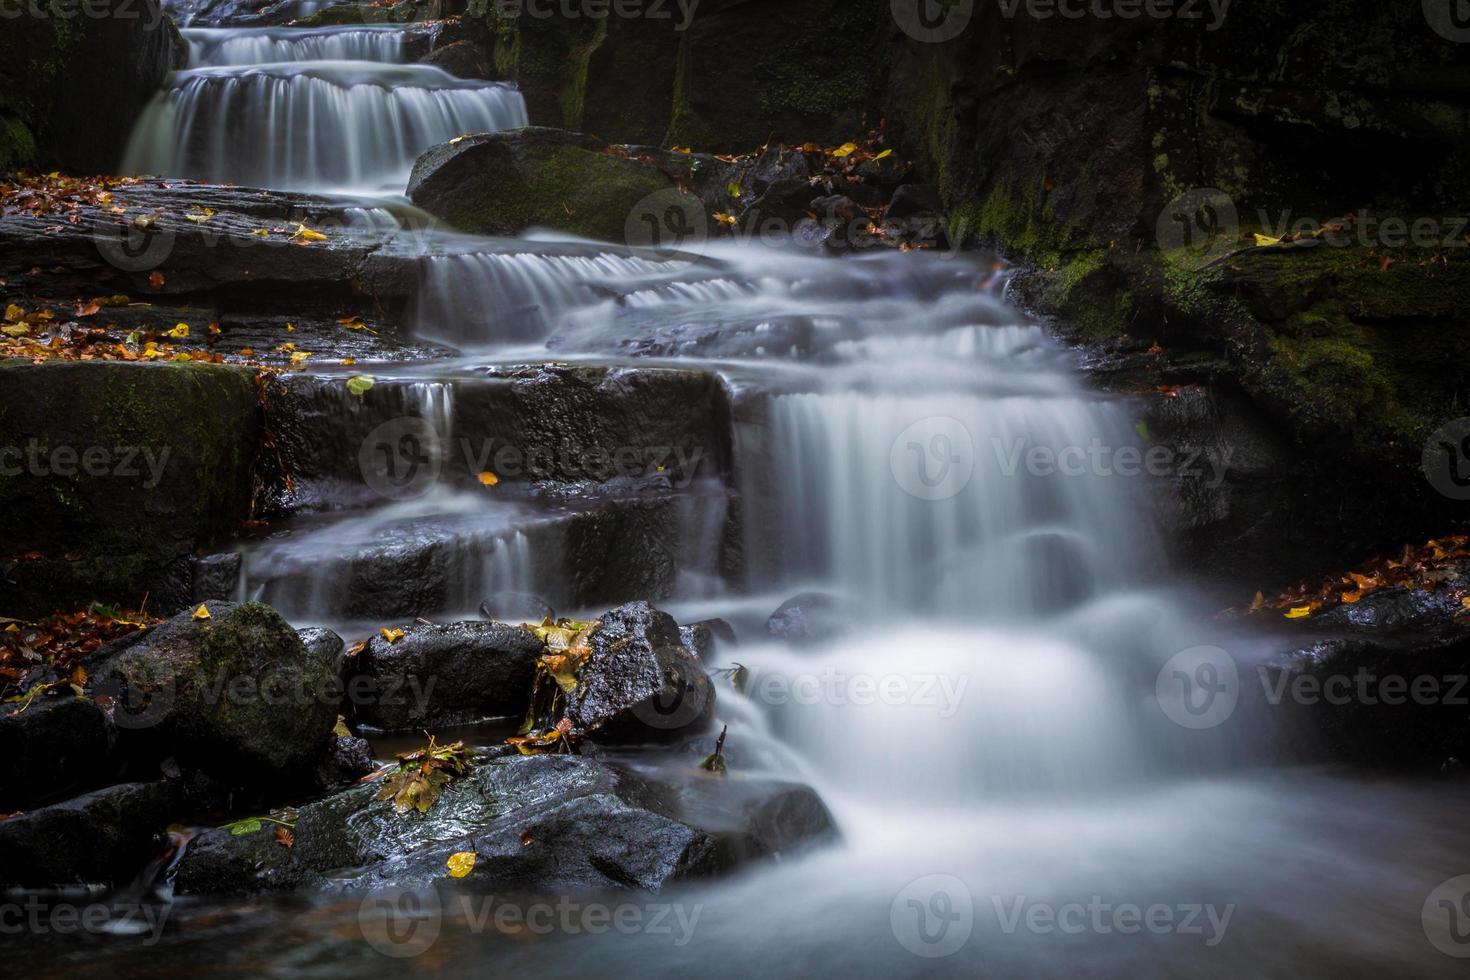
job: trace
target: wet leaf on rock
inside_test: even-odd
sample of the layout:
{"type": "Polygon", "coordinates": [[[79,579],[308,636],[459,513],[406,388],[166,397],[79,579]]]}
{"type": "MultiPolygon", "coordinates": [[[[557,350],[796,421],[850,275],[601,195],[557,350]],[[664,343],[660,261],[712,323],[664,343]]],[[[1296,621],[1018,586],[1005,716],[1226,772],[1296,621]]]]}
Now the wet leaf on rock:
{"type": "Polygon", "coordinates": [[[453,853],[447,860],[447,865],[451,877],[455,879],[462,879],[468,876],[474,869],[477,859],[476,853],[471,851],[453,853]]]}

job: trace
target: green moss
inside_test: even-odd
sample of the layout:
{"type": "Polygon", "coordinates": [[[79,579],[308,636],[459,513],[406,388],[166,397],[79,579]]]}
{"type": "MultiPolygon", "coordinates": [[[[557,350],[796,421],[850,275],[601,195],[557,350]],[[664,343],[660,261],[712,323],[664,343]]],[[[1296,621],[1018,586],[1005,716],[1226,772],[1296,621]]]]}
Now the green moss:
{"type": "Polygon", "coordinates": [[[471,186],[458,188],[451,199],[435,206],[440,215],[461,231],[497,234],[516,234],[530,227],[547,227],[605,241],[622,241],[632,208],[645,196],[671,188],[673,184],[659,171],[635,162],[572,145],[547,143],[530,145],[513,170],[496,168],[471,186]]]}

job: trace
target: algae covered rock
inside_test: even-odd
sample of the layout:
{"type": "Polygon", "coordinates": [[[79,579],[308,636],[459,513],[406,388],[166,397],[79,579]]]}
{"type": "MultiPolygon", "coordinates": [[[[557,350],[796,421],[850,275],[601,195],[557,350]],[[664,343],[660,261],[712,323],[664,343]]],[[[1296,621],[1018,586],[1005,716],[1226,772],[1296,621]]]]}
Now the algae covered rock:
{"type": "Polygon", "coordinates": [[[341,690],[333,663],[321,651],[313,652],[275,610],[261,603],[210,602],[193,611],[179,614],[99,666],[92,676],[92,694],[110,699],[115,724],[121,729],[130,755],[162,758],[167,755],[232,785],[305,775],[326,751],[339,708],[341,690]]]}
{"type": "Polygon", "coordinates": [[[149,608],[173,613],[192,598],[192,560],[196,548],[235,530],[250,510],[252,468],[260,433],[260,409],[251,371],[221,365],[76,362],[0,363],[0,427],[6,435],[0,456],[0,606],[12,615],[44,614],[67,602],[95,600],[133,605],[151,594],[149,608]]]}
{"type": "Polygon", "coordinates": [[[605,241],[630,244],[628,230],[639,204],[651,195],[666,192],[675,205],[686,196],[691,214],[704,212],[697,199],[678,192],[672,179],[655,168],[610,152],[608,146],[592,136],[533,127],[526,129],[466,137],[434,148],[416,162],[407,192],[414,203],[466,233],[512,236],[538,226],[605,241]]]}

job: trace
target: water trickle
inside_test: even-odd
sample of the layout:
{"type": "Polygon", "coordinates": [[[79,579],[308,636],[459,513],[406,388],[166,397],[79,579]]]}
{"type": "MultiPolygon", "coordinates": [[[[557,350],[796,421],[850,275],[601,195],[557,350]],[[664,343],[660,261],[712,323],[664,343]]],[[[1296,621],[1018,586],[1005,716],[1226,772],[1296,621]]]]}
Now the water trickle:
{"type": "Polygon", "coordinates": [[[459,80],[436,67],[424,65],[386,65],[357,61],[311,61],[193,69],[175,74],[170,88],[156,96],[135,128],[122,171],[287,189],[402,193],[415,159],[433,146],[465,133],[491,132],[527,125],[525,102],[513,86],[459,80]]]}

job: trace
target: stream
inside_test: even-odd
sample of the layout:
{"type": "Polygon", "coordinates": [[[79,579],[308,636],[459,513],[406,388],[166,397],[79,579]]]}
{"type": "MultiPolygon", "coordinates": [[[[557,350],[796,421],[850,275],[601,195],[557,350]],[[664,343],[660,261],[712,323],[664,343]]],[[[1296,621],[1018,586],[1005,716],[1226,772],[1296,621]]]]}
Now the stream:
{"type": "MultiPolygon", "coordinates": [[[[1149,519],[1149,480],[1125,466],[1149,448],[1126,399],[1088,390],[1072,353],[1007,300],[1005,269],[986,256],[908,253],[825,259],[798,247],[706,243],[692,255],[661,256],[538,234],[512,241],[423,232],[417,334],[460,351],[448,360],[314,371],[323,415],[354,413],[340,383],[366,369],[452,453],[490,433],[466,430],[466,399],[500,367],[544,361],[712,372],[729,407],[731,436],[717,464],[669,460],[671,596],[658,602],[682,623],[721,616],[741,639],[717,664],[749,671],[743,694],[721,685],[717,725],[729,725],[731,774],[770,772],[809,781],[835,814],[842,842],[705,884],[603,897],[611,922],[580,896],[516,898],[545,918],[496,921],[499,897],[445,890],[434,911],[385,925],[352,892],[218,904],[184,897],[167,906],[168,925],[148,948],[103,935],[60,953],[65,976],[480,976],[1108,976],[1463,975],[1427,938],[1420,912],[1439,883],[1470,868],[1465,789],[1280,764],[1274,717],[1247,703],[1218,725],[1190,727],[1156,684],[1191,649],[1223,648],[1246,673],[1272,650],[1269,634],[1213,620],[1218,603],[1172,583],[1149,519]],[[769,612],[803,590],[839,596],[848,632],[795,650],[765,636],[769,612]],[[744,558],[741,584],[726,574],[732,548],[744,558]]],[[[364,208],[403,208],[408,171],[421,151],[457,135],[525,126],[526,106],[511,85],[457,80],[437,68],[405,63],[399,28],[228,28],[195,23],[184,31],[194,58],[140,121],[123,170],[362,198],[364,208]]],[[[436,619],[471,618],[490,592],[537,593],[564,615],[582,614],[556,552],[570,514],[602,503],[586,488],[557,507],[518,493],[468,494],[429,481],[402,499],[373,498],[302,514],[246,546],[239,596],[272,602],[297,626],[327,625],[350,637],[410,619],[359,606],[353,576],[433,553],[447,581],[436,619]]]]}

